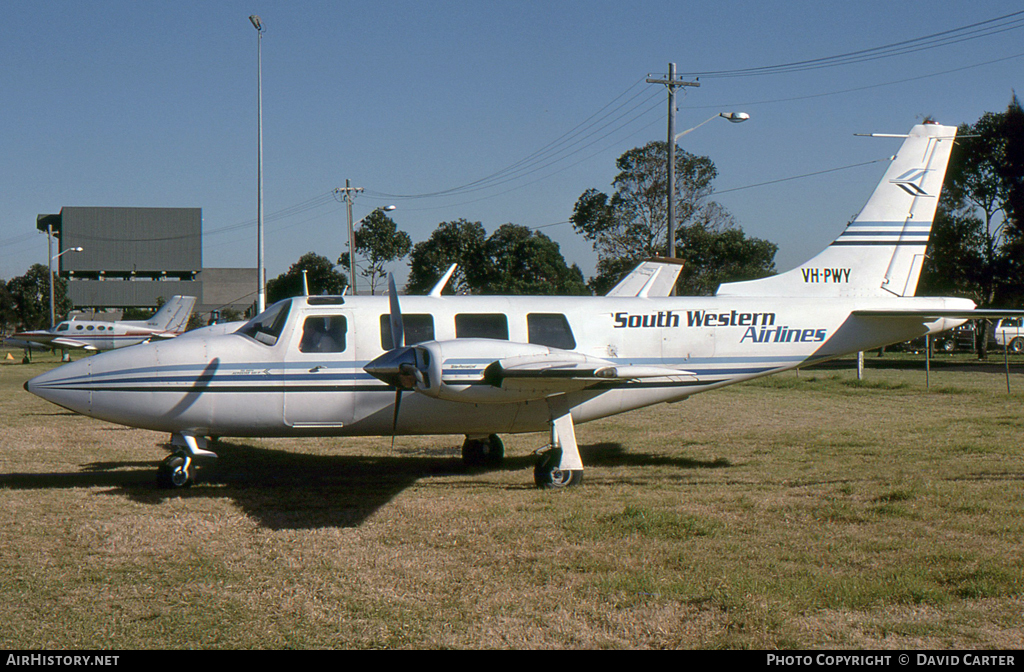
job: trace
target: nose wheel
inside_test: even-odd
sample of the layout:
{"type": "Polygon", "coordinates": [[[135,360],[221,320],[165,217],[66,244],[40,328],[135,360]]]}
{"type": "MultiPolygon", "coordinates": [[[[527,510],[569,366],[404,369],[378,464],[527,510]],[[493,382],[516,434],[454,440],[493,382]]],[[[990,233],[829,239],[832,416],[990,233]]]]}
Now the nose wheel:
{"type": "Polygon", "coordinates": [[[205,450],[206,440],[185,432],[172,434],[171,443],[179,448],[162,461],[157,471],[157,485],[163,489],[180,489],[190,487],[195,481],[195,458],[202,457],[216,457],[215,453],[205,450]]]}
{"type": "Polygon", "coordinates": [[[194,483],[194,467],[191,459],[183,450],[169,456],[162,461],[157,473],[157,485],[163,489],[177,489],[189,487],[194,483]]]}

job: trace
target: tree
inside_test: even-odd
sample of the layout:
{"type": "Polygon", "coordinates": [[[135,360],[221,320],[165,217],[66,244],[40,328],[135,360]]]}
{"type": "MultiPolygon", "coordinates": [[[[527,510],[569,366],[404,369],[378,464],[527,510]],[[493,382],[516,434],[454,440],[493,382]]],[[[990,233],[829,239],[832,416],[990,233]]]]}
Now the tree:
{"type": "Polygon", "coordinates": [[[6,335],[17,323],[17,314],[15,310],[14,299],[7,287],[7,282],[0,279],[0,337],[6,335]]]}
{"type": "Polygon", "coordinates": [[[334,265],[328,258],[309,252],[301,257],[287,272],[267,282],[267,297],[270,304],[286,298],[303,295],[303,270],[307,271],[309,295],[330,294],[341,294],[348,285],[348,279],[345,274],[334,269],[334,265]]]}
{"type": "Polygon", "coordinates": [[[480,222],[470,222],[464,219],[453,221],[441,222],[428,239],[415,245],[410,256],[410,272],[406,290],[411,293],[423,293],[429,291],[443,275],[453,262],[460,266],[447,285],[445,292],[462,293],[470,292],[472,288],[467,278],[467,274],[483,267],[486,258],[485,245],[485,231],[480,222]]]}
{"type": "MultiPolygon", "coordinates": [[[[590,188],[577,200],[571,220],[576,231],[591,241],[598,256],[597,275],[587,283],[596,294],[604,294],[643,259],[665,255],[667,251],[667,142],[653,142],[628,151],[615,162],[619,172],[613,181],[614,192],[611,196],[590,188]]],[[[747,239],[724,207],[710,199],[717,170],[709,157],[693,155],[677,147],[675,192],[677,225],[677,250],[685,260],[682,288],[704,294],[712,293],[720,281],[753,279],[773,274],[776,245],[759,239],[747,239]],[[688,241],[701,246],[691,251],[688,241]],[[729,267],[724,270],[717,268],[723,264],[729,267]]]]}
{"type": "MultiPolygon", "coordinates": [[[[412,247],[411,239],[408,234],[397,229],[396,223],[381,210],[377,209],[365,218],[359,229],[354,232],[355,250],[366,262],[366,268],[359,273],[370,281],[371,294],[375,294],[378,283],[386,276],[385,265],[408,255],[412,247]]],[[[348,253],[344,253],[339,260],[339,265],[349,267],[348,253]]]]}
{"type": "Polygon", "coordinates": [[[747,238],[741,229],[733,227],[722,230],[715,230],[700,223],[695,223],[682,229],[679,244],[685,251],[685,262],[677,286],[679,293],[685,295],[712,295],[721,283],[755,279],[775,274],[774,257],[778,248],[774,243],[756,238],[747,238]]]}
{"type": "MultiPolygon", "coordinates": [[[[952,152],[934,222],[928,253],[922,271],[919,294],[955,295],[970,298],[981,307],[1018,304],[1024,297],[1024,279],[1021,254],[1024,250],[1024,228],[1021,217],[1024,211],[1024,112],[1015,94],[1006,111],[1001,113],[985,113],[974,125],[960,125],[952,152]]],[[[989,324],[982,321],[978,342],[980,358],[986,357],[989,324]]]]}
{"type": "Polygon", "coordinates": [[[582,273],[577,265],[568,266],[556,243],[545,235],[523,226],[509,223],[501,226],[485,242],[486,264],[478,272],[469,274],[476,286],[476,291],[483,294],[553,295],[580,295],[589,294],[582,273]]]}
{"type": "MultiPolygon", "coordinates": [[[[13,305],[13,310],[22,328],[27,329],[50,328],[49,271],[47,266],[40,264],[33,264],[25,275],[13,278],[6,285],[13,305]]],[[[67,280],[54,274],[54,293],[55,319],[60,319],[68,313],[73,306],[67,295],[67,280]]]]}

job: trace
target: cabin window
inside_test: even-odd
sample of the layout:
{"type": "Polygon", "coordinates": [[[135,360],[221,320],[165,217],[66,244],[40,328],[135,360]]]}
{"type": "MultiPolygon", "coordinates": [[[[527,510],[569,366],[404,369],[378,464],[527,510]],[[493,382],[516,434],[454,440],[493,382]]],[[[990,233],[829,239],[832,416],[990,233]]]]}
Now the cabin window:
{"type": "Polygon", "coordinates": [[[275,345],[286,323],[291,304],[289,299],[275,304],[245,324],[236,332],[250,337],[266,345],[275,345]]]}
{"type": "Polygon", "coordinates": [[[306,318],[303,324],[303,332],[299,347],[300,352],[307,353],[340,353],[346,349],[347,321],[344,316],[315,316],[306,318]]]}
{"type": "Polygon", "coordinates": [[[527,315],[528,333],[528,343],[568,350],[574,349],[577,345],[565,315],[559,314],[532,313],[527,315]]]}
{"type": "Polygon", "coordinates": [[[80,331],[83,330],[84,327],[81,325],[76,325],[76,330],[80,331]]]}
{"type": "Polygon", "coordinates": [[[457,314],[455,318],[456,338],[485,338],[501,340],[508,340],[509,336],[507,316],[503,314],[457,314]]]}
{"type": "MultiPolygon", "coordinates": [[[[434,340],[435,336],[433,316],[429,314],[402,314],[405,344],[409,345],[434,340]]],[[[391,331],[390,314],[382,314],[380,318],[380,335],[381,347],[385,350],[391,350],[394,346],[391,331]]]]}

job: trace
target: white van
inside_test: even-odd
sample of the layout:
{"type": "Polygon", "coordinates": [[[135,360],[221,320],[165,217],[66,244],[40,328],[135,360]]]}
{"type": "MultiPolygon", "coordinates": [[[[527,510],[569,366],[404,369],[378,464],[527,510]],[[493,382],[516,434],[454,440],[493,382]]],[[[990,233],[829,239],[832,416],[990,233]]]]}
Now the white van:
{"type": "Polygon", "coordinates": [[[1024,352],[1024,318],[1016,317],[1018,318],[1004,318],[997,321],[994,331],[994,337],[997,344],[1004,347],[1008,347],[1010,352],[1017,354],[1024,352]]]}

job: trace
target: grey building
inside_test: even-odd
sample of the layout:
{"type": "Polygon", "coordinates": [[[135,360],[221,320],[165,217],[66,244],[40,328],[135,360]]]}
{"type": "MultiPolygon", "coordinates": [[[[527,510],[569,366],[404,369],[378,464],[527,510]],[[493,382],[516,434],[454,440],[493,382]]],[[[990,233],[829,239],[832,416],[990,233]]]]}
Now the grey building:
{"type": "Polygon", "coordinates": [[[37,217],[37,229],[52,234],[59,243],[59,253],[80,246],[84,251],[61,254],[53,270],[68,280],[68,295],[76,308],[151,308],[174,295],[188,295],[198,297],[195,312],[202,313],[229,308],[244,311],[254,304],[256,289],[256,269],[204,269],[202,263],[202,213],[201,208],[63,207],[59,214],[42,214],[37,217]]]}

